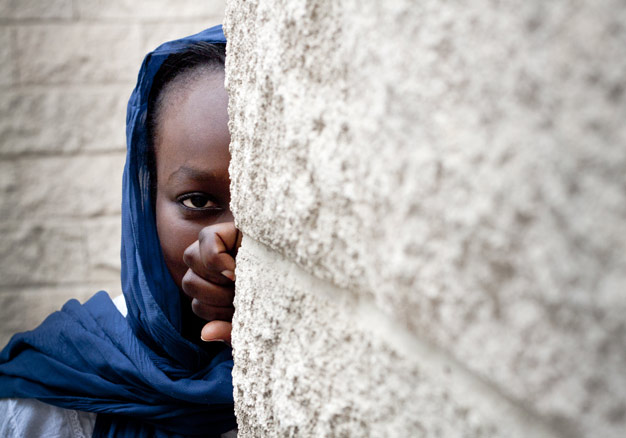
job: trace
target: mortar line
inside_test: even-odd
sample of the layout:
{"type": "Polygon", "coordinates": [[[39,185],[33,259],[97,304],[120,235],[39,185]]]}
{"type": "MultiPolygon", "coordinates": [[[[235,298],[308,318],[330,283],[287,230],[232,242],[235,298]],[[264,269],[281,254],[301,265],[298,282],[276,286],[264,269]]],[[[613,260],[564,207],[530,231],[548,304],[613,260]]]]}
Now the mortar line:
{"type": "Polygon", "coordinates": [[[27,151],[11,153],[9,152],[4,153],[0,152],[0,162],[9,162],[33,160],[40,160],[42,161],[46,159],[94,157],[115,156],[122,157],[126,154],[126,150],[123,146],[115,148],[87,150],[83,149],[63,151],[64,150],[54,151],[27,151]]]}
{"type": "Polygon", "coordinates": [[[442,348],[420,338],[418,334],[413,334],[404,326],[379,309],[372,298],[368,296],[357,296],[347,289],[337,286],[306,271],[298,264],[272,248],[244,234],[242,246],[262,259],[264,254],[273,259],[272,266],[287,274],[296,276],[305,284],[301,286],[323,295],[326,299],[336,300],[339,294],[355,302],[355,307],[345,314],[358,328],[371,333],[371,327],[377,327],[377,338],[391,344],[396,350],[415,363],[433,378],[451,381],[450,387],[455,395],[463,394],[463,399],[471,398],[478,411],[488,418],[506,418],[508,422],[514,423],[517,430],[522,431],[524,436],[548,438],[573,438],[570,430],[562,430],[540,414],[527,407],[524,402],[506,394],[494,383],[487,380],[468,368],[442,348]]]}

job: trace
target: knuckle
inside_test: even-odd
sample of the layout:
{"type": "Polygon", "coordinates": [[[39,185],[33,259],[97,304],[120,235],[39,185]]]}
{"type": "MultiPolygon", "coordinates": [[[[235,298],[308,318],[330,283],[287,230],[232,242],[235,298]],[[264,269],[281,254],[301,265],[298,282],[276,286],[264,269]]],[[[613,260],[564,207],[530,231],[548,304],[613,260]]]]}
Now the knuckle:
{"type": "Polygon", "coordinates": [[[205,254],[202,261],[204,266],[209,270],[214,270],[214,269],[217,265],[219,258],[218,254],[214,253],[208,253],[210,254],[205,254]]]}
{"type": "Polygon", "coordinates": [[[193,299],[191,304],[193,313],[202,318],[206,320],[210,320],[215,319],[215,315],[210,306],[208,306],[197,299],[193,299]]]}
{"type": "Polygon", "coordinates": [[[211,254],[204,254],[204,255],[201,259],[201,263],[202,267],[206,273],[207,273],[212,270],[213,263],[212,256],[211,254]]]}
{"type": "Polygon", "coordinates": [[[196,287],[194,275],[192,271],[188,270],[183,277],[181,282],[181,286],[183,290],[186,294],[191,296],[195,296],[197,288],[196,287]]]}
{"type": "Polygon", "coordinates": [[[187,247],[183,253],[183,260],[185,264],[190,265],[193,261],[195,256],[194,245],[189,245],[191,246],[187,247]]]}
{"type": "Polygon", "coordinates": [[[206,227],[202,228],[199,233],[198,240],[202,243],[207,242],[205,241],[210,241],[210,236],[214,234],[210,225],[206,227]]]}

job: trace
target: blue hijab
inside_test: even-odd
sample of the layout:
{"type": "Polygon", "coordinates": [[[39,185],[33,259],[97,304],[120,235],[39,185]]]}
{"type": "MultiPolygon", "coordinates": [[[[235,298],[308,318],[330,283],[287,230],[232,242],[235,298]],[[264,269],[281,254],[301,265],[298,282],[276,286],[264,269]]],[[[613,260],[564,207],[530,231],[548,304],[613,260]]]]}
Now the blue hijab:
{"type": "Polygon", "coordinates": [[[0,397],[35,398],[58,407],[98,413],[93,437],[145,437],[216,436],[235,427],[231,374],[233,364],[231,349],[217,342],[204,349],[182,337],[182,310],[179,292],[166,267],[157,234],[151,196],[147,157],[146,111],[150,90],[157,70],[169,55],[183,51],[193,42],[226,43],[220,25],[191,36],[164,44],[145,57],[127,109],[127,156],[123,181],[122,226],[122,286],[128,309],[127,318],[123,317],[105,292],[99,292],[82,305],[76,300],[69,300],[61,310],[52,314],[35,330],[15,335],[0,354],[0,397]]]}

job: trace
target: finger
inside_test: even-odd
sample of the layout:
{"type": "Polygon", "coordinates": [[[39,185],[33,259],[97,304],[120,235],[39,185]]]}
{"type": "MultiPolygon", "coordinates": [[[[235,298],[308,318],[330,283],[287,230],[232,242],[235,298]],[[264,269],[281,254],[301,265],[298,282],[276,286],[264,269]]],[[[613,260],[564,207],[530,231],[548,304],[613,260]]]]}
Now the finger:
{"type": "MultiPolygon", "coordinates": [[[[237,254],[242,242],[243,234],[240,230],[236,229],[237,235],[235,241],[234,247],[228,253],[233,256],[233,261],[237,254]]],[[[235,270],[226,270],[221,272],[221,274],[229,279],[234,282],[236,281],[236,275],[235,270]]]]}
{"type": "Polygon", "coordinates": [[[187,248],[183,255],[183,260],[189,268],[197,274],[205,279],[215,283],[225,285],[235,280],[228,274],[235,271],[235,261],[229,253],[221,253],[215,252],[215,249],[207,245],[201,247],[199,241],[196,241],[187,248]]]}
{"type": "Polygon", "coordinates": [[[233,301],[235,292],[233,284],[225,286],[210,282],[199,276],[190,269],[185,274],[182,280],[181,285],[183,292],[187,295],[207,305],[224,307],[231,306],[233,301]]]}
{"type": "Polygon", "coordinates": [[[221,307],[211,306],[204,303],[194,298],[191,304],[192,310],[196,315],[205,320],[209,321],[218,320],[231,322],[234,312],[234,306],[226,307],[221,307]]]}
{"type": "Polygon", "coordinates": [[[217,253],[229,253],[234,257],[238,248],[240,245],[242,236],[239,230],[235,226],[234,222],[224,222],[205,227],[200,231],[198,239],[202,247],[205,244],[215,248],[217,253]]]}
{"type": "Polygon", "coordinates": [[[200,255],[207,264],[215,264],[224,263],[223,269],[220,269],[219,272],[226,270],[233,272],[235,267],[235,257],[242,240],[242,233],[235,227],[234,222],[224,222],[206,227],[201,230],[198,237],[200,255]],[[226,254],[231,257],[225,257],[226,254]]]}
{"type": "Polygon", "coordinates": [[[236,257],[238,250],[241,246],[242,241],[243,237],[243,233],[238,229],[236,229],[237,233],[235,244],[233,249],[231,249],[231,256],[236,257]]]}
{"type": "Polygon", "coordinates": [[[215,341],[221,341],[225,342],[230,345],[231,343],[231,339],[232,323],[225,321],[221,321],[218,320],[207,323],[203,328],[201,334],[201,339],[206,342],[215,341]]]}

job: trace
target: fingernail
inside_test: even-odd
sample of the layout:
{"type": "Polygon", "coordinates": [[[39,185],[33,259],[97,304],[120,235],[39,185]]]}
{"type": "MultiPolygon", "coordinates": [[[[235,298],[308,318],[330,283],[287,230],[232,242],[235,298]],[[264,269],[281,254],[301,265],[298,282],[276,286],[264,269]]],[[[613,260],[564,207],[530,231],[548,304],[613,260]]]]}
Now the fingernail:
{"type": "Polygon", "coordinates": [[[221,272],[222,275],[234,282],[235,280],[235,274],[233,271],[229,270],[225,270],[221,272]]]}
{"type": "Polygon", "coordinates": [[[205,342],[220,342],[228,345],[228,344],[225,340],[221,339],[204,339],[201,335],[201,340],[205,342]]]}

